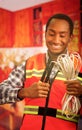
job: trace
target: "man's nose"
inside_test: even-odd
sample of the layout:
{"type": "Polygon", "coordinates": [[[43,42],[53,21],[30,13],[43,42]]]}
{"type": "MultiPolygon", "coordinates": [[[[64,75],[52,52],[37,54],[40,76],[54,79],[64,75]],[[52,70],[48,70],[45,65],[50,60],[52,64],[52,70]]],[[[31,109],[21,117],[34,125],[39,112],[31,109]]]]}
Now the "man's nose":
{"type": "Polygon", "coordinates": [[[59,43],[60,38],[59,37],[58,35],[55,35],[53,39],[53,42],[58,43],[59,43]]]}

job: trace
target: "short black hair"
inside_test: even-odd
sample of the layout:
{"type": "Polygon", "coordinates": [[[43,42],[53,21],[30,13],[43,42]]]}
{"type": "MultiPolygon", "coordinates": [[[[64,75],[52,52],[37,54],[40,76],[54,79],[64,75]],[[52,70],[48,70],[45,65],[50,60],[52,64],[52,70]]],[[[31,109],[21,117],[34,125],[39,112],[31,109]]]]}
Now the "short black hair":
{"type": "Polygon", "coordinates": [[[70,31],[70,35],[73,34],[73,30],[74,26],[72,19],[68,16],[64,14],[56,14],[52,16],[51,16],[48,21],[46,25],[46,32],[47,30],[47,29],[52,19],[60,19],[65,20],[69,23],[70,31]]]}

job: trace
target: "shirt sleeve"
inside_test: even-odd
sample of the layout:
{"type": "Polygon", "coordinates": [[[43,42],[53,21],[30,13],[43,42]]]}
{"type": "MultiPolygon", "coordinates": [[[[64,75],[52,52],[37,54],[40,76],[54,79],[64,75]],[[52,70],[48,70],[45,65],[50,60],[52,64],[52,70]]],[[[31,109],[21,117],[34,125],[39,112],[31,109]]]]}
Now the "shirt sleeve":
{"type": "Polygon", "coordinates": [[[18,66],[14,69],[13,70],[10,74],[7,80],[5,80],[1,83],[0,84],[0,104],[9,103],[13,103],[17,101],[21,101],[20,100],[17,96],[19,89],[21,89],[23,87],[25,79],[25,63],[27,62],[23,62],[22,64],[18,66]]]}

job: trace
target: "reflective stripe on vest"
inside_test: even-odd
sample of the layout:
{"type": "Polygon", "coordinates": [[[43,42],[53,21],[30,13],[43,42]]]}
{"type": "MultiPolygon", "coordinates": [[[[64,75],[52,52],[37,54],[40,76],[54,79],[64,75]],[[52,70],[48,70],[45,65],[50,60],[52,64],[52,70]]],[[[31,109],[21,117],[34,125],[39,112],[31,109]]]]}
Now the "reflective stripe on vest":
{"type": "MultiPolygon", "coordinates": [[[[62,111],[58,109],[50,108],[46,108],[46,116],[49,116],[58,118],[63,119],[69,121],[76,122],[77,123],[80,116],[81,115],[74,115],[74,117],[72,118],[67,118],[65,114],[62,114],[62,111]]],[[[25,106],[24,109],[24,114],[38,115],[43,115],[45,111],[45,108],[44,107],[34,106],[25,106]]]]}

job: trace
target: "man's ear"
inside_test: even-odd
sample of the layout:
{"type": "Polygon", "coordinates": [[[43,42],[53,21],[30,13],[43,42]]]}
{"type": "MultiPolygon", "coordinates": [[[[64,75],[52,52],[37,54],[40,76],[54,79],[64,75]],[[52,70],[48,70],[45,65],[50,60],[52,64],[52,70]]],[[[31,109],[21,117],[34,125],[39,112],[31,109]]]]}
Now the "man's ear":
{"type": "Polygon", "coordinates": [[[74,36],[75,35],[71,35],[68,42],[68,50],[71,50],[72,48],[72,43],[74,36]]]}
{"type": "Polygon", "coordinates": [[[74,37],[73,33],[70,37],[69,42],[73,42],[72,41],[74,37]]]}

